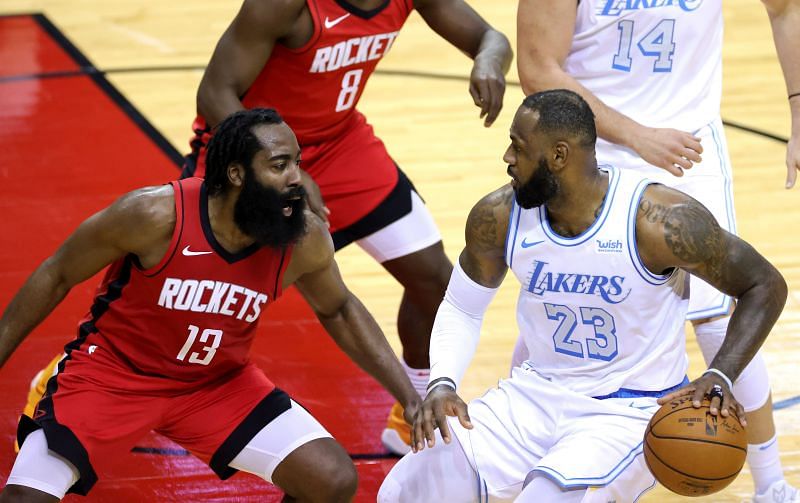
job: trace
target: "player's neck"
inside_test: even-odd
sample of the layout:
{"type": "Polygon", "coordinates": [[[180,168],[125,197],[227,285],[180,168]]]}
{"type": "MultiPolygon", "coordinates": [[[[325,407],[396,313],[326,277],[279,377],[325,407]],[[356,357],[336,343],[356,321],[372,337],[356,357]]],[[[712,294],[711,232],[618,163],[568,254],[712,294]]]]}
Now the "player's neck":
{"type": "Polygon", "coordinates": [[[554,231],[564,237],[574,237],[583,233],[594,223],[601,213],[609,185],[609,175],[605,172],[596,169],[588,176],[582,174],[579,183],[562,183],[559,194],[546,204],[549,224],[554,231]]]}
{"type": "Polygon", "coordinates": [[[382,5],[387,1],[385,0],[337,0],[341,3],[347,4],[360,10],[365,11],[370,11],[376,9],[382,5]]]}
{"type": "Polygon", "coordinates": [[[234,212],[236,197],[230,193],[217,196],[208,197],[208,205],[209,221],[212,233],[219,244],[226,250],[231,253],[236,253],[249,246],[255,242],[255,240],[241,231],[234,221],[234,212]]]}

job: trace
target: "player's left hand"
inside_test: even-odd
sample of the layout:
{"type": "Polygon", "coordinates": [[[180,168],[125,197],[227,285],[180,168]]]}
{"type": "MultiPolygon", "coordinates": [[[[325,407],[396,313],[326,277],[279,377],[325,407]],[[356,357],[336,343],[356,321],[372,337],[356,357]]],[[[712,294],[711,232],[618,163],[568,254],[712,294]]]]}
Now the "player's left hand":
{"type": "Polygon", "coordinates": [[[692,396],[693,407],[700,408],[704,397],[708,397],[710,401],[709,413],[715,416],[719,414],[728,418],[732,412],[743,426],[747,426],[744,407],[735,399],[732,392],[723,379],[714,373],[706,373],[685,386],[658,399],[658,404],[662,405],[670,401],[683,396],[692,396]]]}
{"type": "Polygon", "coordinates": [[[307,202],[310,210],[322,219],[329,228],[330,226],[329,219],[330,211],[325,205],[318,185],[307,172],[301,169],[300,171],[301,177],[301,185],[305,188],[307,196],[307,202]]]}
{"type": "Polygon", "coordinates": [[[790,189],[794,187],[796,182],[797,177],[800,170],[800,135],[793,135],[789,140],[787,148],[786,159],[787,176],[785,188],[790,189]]]}
{"type": "Polygon", "coordinates": [[[489,128],[496,119],[502,108],[506,82],[500,63],[493,58],[476,56],[470,78],[469,91],[476,106],[481,109],[480,118],[484,119],[484,126],[489,128]]]}

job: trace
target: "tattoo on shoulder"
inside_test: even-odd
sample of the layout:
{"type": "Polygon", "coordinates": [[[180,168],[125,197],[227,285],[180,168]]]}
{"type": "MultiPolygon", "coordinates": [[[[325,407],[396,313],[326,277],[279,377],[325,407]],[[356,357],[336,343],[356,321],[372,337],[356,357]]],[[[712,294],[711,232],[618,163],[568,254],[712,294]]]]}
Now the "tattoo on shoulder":
{"type": "Polygon", "coordinates": [[[639,205],[639,210],[642,216],[650,223],[665,223],[670,216],[671,208],[661,204],[651,202],[650,200],[643,198],[639,205]]]}
{"type": "Polygon", "coordinates": [[[664,226],[664,238],[671,251],[679,258],[689,263],[704,263],[704,268],[711,279],[720,280],[725,253],[724,234],[711,213],[697,201],[691,200],[683,204],[668,208],[662,218],[664,226]]]}
{"type": "Polygon", "coordinates": [[[502,194],[493,194],[480,202],[470,213],[467,223],[467,231],[470,244],[476,246],[478,250],[483,251],[491,250],[497,247],[498,243],[498,236],[501,232],[500,226],[505,222],[498,222],[497,215],[497,211],[505,207],[510,207],[509,201],[506,201],[502,194]]]}

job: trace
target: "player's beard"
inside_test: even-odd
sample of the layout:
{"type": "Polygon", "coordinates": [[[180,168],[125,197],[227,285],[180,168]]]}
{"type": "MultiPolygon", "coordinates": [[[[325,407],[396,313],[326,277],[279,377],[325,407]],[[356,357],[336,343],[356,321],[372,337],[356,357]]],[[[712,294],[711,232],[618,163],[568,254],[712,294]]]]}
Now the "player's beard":
{"type": "Polygon", "coordinates": [[[558,192],[559,187],[557,179],[549,169],[546,159],[540,158],[538,162],[538,169],[531,176],[528,181],[518,187],[515,191],[515,197],[518,204],[525,209],[529,209],[543,205],[554,197],[558,192]]]}
{"type": "Polygon", "coordinates": [[[301,186],[293,187],[282,193],[271,187],[263,185],[254,179],[252,172],[248,172],[234,208],[234,221],[240,230],[263,246],[282,248],[297,241],[305,233],[305,220],[304,211],[306,190],[301,186]],[[286,207],[291,208],[291,213],[288,217],[283,212],[286,207]]]}

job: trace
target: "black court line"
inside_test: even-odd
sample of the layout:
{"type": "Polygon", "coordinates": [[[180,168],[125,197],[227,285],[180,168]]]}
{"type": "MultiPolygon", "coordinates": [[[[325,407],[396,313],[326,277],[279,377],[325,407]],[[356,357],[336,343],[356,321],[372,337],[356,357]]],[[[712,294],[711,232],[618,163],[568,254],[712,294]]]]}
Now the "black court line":
{"type": "Polygon", "coordinates": [[[0,16],[0,18],[19,17],[25,17],[32,18],[68,55],[81,68],[77,71],[44,73],[0,78],[0,83],[47,78],[82,76],[89,76],[101,90],[148,136],[173,163],[178,169],[182,167],[184,160],[182,155],[130,102],[127,98],[108,81],[105,72],[98,70],[84,54],[43,14],[39,13],[0,16]]]}
{"type": "MultiPolygon", "coordinates": [[[[154,72],[187,71],[203,71],[205,66],[192,65],[125,67],[101,70],[90,64],[78,71],[26,74],[4,77],[0,77],[0,83],[27,80],[75,76],[88,74],[97,75],[154,72]]],[[[462,75],[433,73],[429,72],[383,69],[376,69],[374,73],[380,75],[454,81],[469,82],[469,78],[462,75]]],[[[723,125],[760,136],[765,138],[787,144],[789,138],[733,121],[723,119],[723,125]]],[[[521,88],[520,83],[515,81],[506,81],[507,86],[521,88]]]]}
{"type": "MultiPolygon", "coordinates": [[[[190,452],[181,448],[169,448],[147,447],[136,446],[131,449],[131,452],[135,453],[150,454],[166,456],[191,456],[190,452]]],[[[354,460],[364,460],[389,459],[398,458],[398,456],[387,453],[355,453],[348,455],[354,460]]]]}

